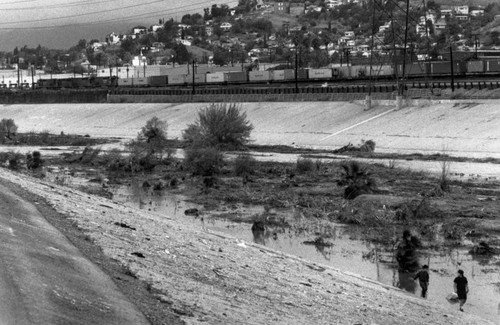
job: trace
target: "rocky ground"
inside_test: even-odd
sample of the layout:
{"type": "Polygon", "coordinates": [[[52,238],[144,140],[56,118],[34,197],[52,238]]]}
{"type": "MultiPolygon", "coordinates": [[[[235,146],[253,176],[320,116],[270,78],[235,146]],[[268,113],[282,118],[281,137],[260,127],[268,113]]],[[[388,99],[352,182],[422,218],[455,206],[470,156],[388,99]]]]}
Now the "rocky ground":
{"type": "Polygon", "coordinates": [[[172,324],[178,322],[220,324],[446,324],[489,324],[489,322],[468,314],[443,310],[422,299],[410,295],[391,287],[328,267],[312,263],[223,235],[195,227],[192,223],[175,220],[170,217],[131,208],[110,200],[55,185],[35,178],[0,169],[1,182],[20,188],[37,202],[42,212],[53,215],[48,219],[60,227],[71,240],[87,248],[85,252],[108,272],[119,285],[130,289],[123,289],[140,307],[153,324],[172,324]]]}

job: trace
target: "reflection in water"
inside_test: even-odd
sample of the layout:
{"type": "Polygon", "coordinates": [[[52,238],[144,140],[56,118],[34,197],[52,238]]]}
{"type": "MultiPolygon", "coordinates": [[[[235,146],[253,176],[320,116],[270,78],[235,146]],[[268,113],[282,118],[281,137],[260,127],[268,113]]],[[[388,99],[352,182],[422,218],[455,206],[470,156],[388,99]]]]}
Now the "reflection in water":
{"type": "Polygon", "coordinates": [[[394,268],[394,274],[395,283],[393,283],[393,286],[400,288],[412,293],[415,293],[417,288],[416,283],[414,279],[414,274],[406,271],[397,270],[397,272],[394,268]],[[397,273],[397,278],[396,275],[396,271],[397,273]]]}
{"type": "MultiPolygon", "coordinates": [[[[201,228],[226,233],[239,239],[254,242],[272,249],[330,266],[343,271],[347,271],[394,286],[415,294],[420,293],[418,283],[413,280],[414,272],[399,270],[399,264],[396,260],[397,251],[383,246],[376,247],[370,243],[354,239],[360,235],[353,233],[352,229],[340,225],[334,226],[329,241],[334,244],[330,247],[315,245],[304,245],[303,242],[313,240],[316,234],[297,233],[287,228],[267,228],[260,232],[251,232],[251,224],[232,222],[211,217],[205,212],[205,224],[202,218],[195,218],[183,215],[186,209],[196,208],[203,212],[202,207],[186,202],[186,198],[178,195],[168,195],[164,192],[156,192],[139,184],[119,188],[114,194],[117,200],[129,205],[154,211],[163,215],[176,218],[181,223],[197,224],[201,228]]],[[[498,287],[500,280],[499,257],[486,257],[470,255],[467,250],[454,249],[449,251],[427,252],[420,250],[416,251],[408,236],[406,242],[401,238],[401,247],[400,256],[421,264],[427,264],[430,268],[430,283],[427,300],[445,308],[451,308],[445,298],[453,289],[453,279],[458,268],[464,269],[470,280],[471,294],[468,303],[469,307],[468,312],[493,320],[497,323],[500,312],[500,291],[498,287]]],[[[259,213],[262,207],[246,207],[235,212],[241,216],[259,213]]]]}

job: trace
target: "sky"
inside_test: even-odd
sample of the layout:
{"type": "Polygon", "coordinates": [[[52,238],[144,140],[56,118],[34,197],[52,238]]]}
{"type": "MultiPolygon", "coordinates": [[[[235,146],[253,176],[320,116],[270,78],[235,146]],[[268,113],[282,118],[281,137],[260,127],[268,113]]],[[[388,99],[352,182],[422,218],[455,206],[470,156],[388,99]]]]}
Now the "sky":
{"type": "Polygon", "coordinates": [[[89,40],[94,38],[104,41],[105,35],[113,31],[118,33],[128,31],[137,24],[148,26],[158,23],[159,19],[165,18],[165,20],[172,18],[179,20],[184,14],[197,12],[203,15],[203,8],[209,7],[215,3],[219,4],[226,3],[231,6],[236,4],[238,0],[87,0],[0,0],[0,51],[12,51],[16,46],[21,47],[25,45],[29,47],[35,47],[39,44],[46,47],[62,49],[71,47],[77,43],[80,38],[89,40]]]}

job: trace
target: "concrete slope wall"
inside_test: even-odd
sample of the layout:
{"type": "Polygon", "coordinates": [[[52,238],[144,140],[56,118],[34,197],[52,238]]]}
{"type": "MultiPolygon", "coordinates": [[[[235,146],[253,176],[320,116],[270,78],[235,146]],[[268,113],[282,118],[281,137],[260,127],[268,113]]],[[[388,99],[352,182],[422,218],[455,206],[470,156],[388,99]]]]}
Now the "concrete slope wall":
{"type": "MultiPolygon", "coordinates": [[[[358,144],[362,139],[366,140],[370,139],[376,142],[376,151],[397,152],[420,152],[431,153],[446,150],[448,154],[479,157],[500,157],[500,100],[483,101],[477,103],[451,102],[416,105],[398,110],[391,104],[383,105],[379,104],[365,112],[363,102],[302,102],[268,103],[245,103],[241,106],[254,126],[252,138],[257,144],[280,144],[313,147],[337,148],[348,143],[358,144]]],[[[190,123],[195,121],[198,110],[209,105],[205,103],[191,103],[187,104],[48,104],[0,106],[0,118],[14,118],[20,132],[33,131],[43,131],[87,134],[94,136],[134,137],[147,120],[155,116],[167,121],[169,138],[181,137],[182,130],[190,123]]]]}

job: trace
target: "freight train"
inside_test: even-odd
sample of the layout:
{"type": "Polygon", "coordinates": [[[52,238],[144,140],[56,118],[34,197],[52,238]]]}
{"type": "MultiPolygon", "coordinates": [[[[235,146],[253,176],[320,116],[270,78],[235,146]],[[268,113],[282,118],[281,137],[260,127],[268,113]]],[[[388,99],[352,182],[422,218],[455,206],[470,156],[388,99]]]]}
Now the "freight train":
{"type": "MultiPolygon", "coordinates": [[[[115,88],[158,87],[180,87],[193,85],[204,86],[267,84],[291,83],[298,81],[302,83],[307,82],[324,82],[361,81],[370,79],[370,66],[364,65],[356,65],[319,69],[298,69],[296,75],[295,70],[291,69],[260,71],[225,71],[205,73],[158,75],[143,77],[119,78],[115,76],[107,77],[88,77],[60,79],[39,79],[35,86],[40,89],[85,88],[115,88]]],[[[445,61],[427,62],[417,62],[409,63],[404,66],[405,77],[409,79],[430,78],[447,78],[453,73],[456,77],[481,76],[500,77],[500,59],[485,59],[472,61],[454,62],[445,61]]],[[[391,65],[372,66],[371,78],[375,80],[392,80],[403,75],[403,65],[399,64],[395,66],[391,65]]]]}

